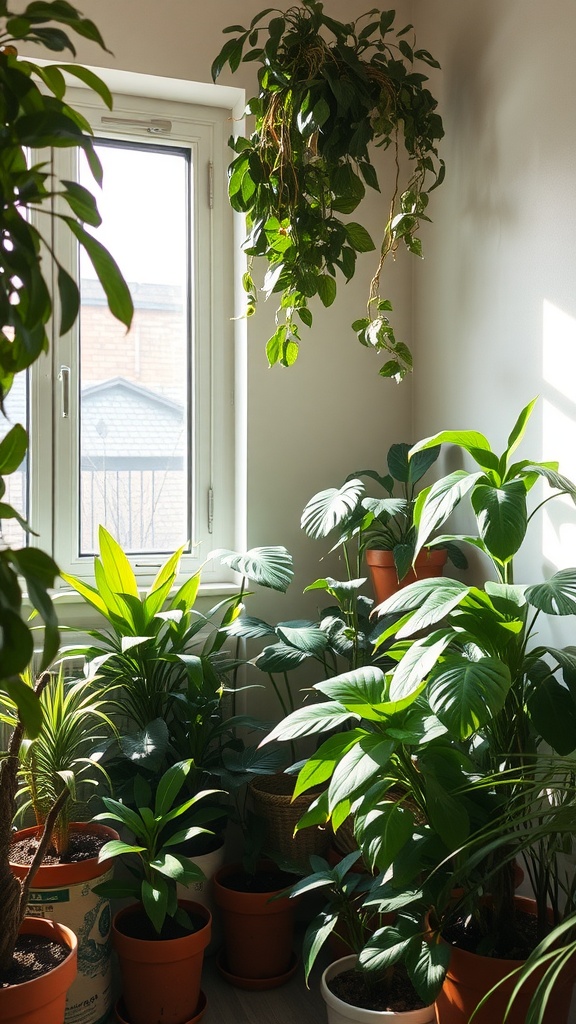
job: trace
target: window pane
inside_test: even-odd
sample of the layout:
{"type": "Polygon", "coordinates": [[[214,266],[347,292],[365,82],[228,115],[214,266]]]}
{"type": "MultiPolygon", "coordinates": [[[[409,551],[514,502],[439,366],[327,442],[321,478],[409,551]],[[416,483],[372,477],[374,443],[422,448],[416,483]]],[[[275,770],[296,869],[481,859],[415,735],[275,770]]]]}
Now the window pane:
{"type": "MultiPolygon", "coordinates": [[[[129,284],[135,304],[135,317],[129,333],[109,314],[100,285],[86,256],[81,255],[80,383],[80,555],[97,551],[97,527],[102,522],[129,553],[172,552],[190,537],[189,422],[189,283],[189,151],[115,142],[96,145],[104,170],[104,189],[96,195],[104,224],[95,234],[113,254],[129,284]]],[[[80,181],[94,192],[94,183],[84,166],[80,181]]]]}
{"type": "MultiPolygon", "coordinates": [[[[12,387],[5,401],[5,416],[0,415],[0,439],[4,438],[11,428],[18,423],[28,430],[28,373],[22,372],[15,377],[12,387]]],[[[27,456],[15,472],[5,477],[6,491],[2,500],[15,508],[23,518],[27,519],[28,513],[28,458],[27,456]]],[[[25,546],[28,542],[28,535],[15,518],[0,520],[0,545],[17,548],[25,546]]]]}

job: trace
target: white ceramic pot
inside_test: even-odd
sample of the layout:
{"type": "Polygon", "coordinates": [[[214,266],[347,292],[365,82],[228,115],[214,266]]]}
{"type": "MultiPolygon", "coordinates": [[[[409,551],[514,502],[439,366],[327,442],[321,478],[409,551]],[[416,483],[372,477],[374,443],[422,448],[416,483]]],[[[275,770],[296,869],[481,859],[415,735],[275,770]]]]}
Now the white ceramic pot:
{"type": "Polygon", "coordinates": [[[215,954],[221,946],[223,941],[221,920],[219,910],[215,903],[213,892],[213,876],[223,865],[225,860],[224,847],[224,840],[216,850],[204,854],[190,858],[203,872],[205,876],[205,881],[193,883],[186,887],[180,884],[177,887],[178,898],[193,900],[201,904],[209,910],[212,916],[212,937],[205,955],[215,954]]]}
{"type": "Polygon", "coordinates": [[[332,978],[341,973],[354,967],[357,959],[355,955],[351,955],[342,958],[331,964],[324,972],[321,979],[321,993],[326,1005],[329,1024],[390,1024],[395,1021],[399,1024],[432,1024],[435,1020],[435,1010],[433,1005],[421,1009],[405,1012],[383,1011],[375,1011],[353,1006],[343,1001],[333,994],[328,987],[327,982],[332,978]]]}

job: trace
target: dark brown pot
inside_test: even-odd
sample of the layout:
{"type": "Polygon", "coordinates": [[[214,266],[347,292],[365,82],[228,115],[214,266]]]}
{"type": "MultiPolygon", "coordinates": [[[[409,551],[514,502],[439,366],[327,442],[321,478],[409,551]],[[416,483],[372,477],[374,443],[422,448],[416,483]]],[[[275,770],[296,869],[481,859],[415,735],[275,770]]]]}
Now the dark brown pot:
{"type": "Polygon", "coordinates": [[[200,997],[200,982],[205,948],[210,941],[211,919],[209,911],[200,904],[189,901],[179,901],[179,905],[190,913],[201,916],[206,924],[199,930],[179,938],[160,940],[140,939],[123,933],[122,924],[126,917],[141,909],[140,903],[128,906],[116,914],[113,924],[113,943],[118,954],[123,990],[123,1000],[131,1024],[180,1024],[191,1021],[196,1015],[200,997]]]}
{"type": "Polygon", "coordinates": [[[224,866],[214,877],[214,893],[216,901],[222,912],[225,948],[225,960],[228,973],[241,979],[276,980],[289,972],[293,958],[292,950],[295,912],[298,900],[287,898],[272,899],[287,886],[283,886],[274,892],[259,893],[238,891],[228,887],[227,881],[231,876],[242,872],[242,865],[237,864],[224,866]]]}
{"type": "Polygon", "coordinates": [[[416,559],[415,570],[411,569],[400,582],[398,579],[392,551],[369,549],[364,552],[369,570],[376,603],[380,604],[409,584],[417,580],[437,577],[442,575],[442,571],[447,559],[447,552],[442,549],[426,549],[420,552],[416,559]]]}
{"type": "MultiPolygon", "coordinates": [[[[436,1002],[436,1017],[438,1024],[468,1024],[470,1017],[483,997],[501,980],[523,965],[523,961],[505,960],[481,956],[453,947],[445,982],[436,1002]]],[[[553,989],[544,1014],[544,1024],[566,1024],[570,1007],[575,972],[574,968],[563,975],[553,989]]],[[[474,1017],[474,1024],[499,1024],[503,1021],[510,997],[517,982],[517,975],[499,986],[474,1017]]],[[[507,1018],[507,1024],[525,1024],[529,1004],[538,984],[542,977],[542,972],[536,972],[524,985],[507,1018]]],[[[535,901],[522,897],[514,897],[518,908],[528,913],[535,912],[535,901]]]]}

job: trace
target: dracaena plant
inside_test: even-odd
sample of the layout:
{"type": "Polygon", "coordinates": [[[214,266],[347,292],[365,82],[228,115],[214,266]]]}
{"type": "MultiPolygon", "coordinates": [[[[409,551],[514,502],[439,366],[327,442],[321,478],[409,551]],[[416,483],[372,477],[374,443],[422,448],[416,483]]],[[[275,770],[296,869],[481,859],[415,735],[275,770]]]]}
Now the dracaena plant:
{"type": "Polygon", "coordinates": [[[107,699],[106,690],[93,679],[66,679],[62,662],[57,672],[51,676],[40,697],[42,709],[42,727],[35,739],[24,739],[20,752],[21,764],[21,787],[17,797],[20,817],[31,807],[38,825],[43,827],[51,809],[67,791],[69,797],[62,806],[54,825],[52,837],[52,845],[60,857],[65,857],[68,851],[70,822],[74,820],[73,809],[80,801],[81,794],[86,794],[86,788],[109,784],[106,772],[95,753],[109,734],[115,733],[115,726],[105,710],[107,699]]]}
{"type": "MultiPolygon", "coordinates": [[[[71,32],[104,46],[96,25],[65,0],[29,3],[22,11],[13,12],[3,0],[0,4],[0,101],[2,108],[2,144],[0,148],[0,229],[2,256],[0,265],[0,405],[16,374],[32,365],[49,346],[49,324],[53,309],[51,289],[53,279],[57,281],[60,315],[57,330],[69,331],[79,312],[78,287],[58,263],[51,247],[51,219],[58,215],[92,261],[112,313],[128,326],[132,318],[132,304],[126,284],[110,254],[89,233],[83,225],[95,226],[100,220],[91,192],[68,182],[55,180],[45,154],[52,147],[65,147],[84,152],[97,182],[102,173],[94,153],[88,124],[64,99],[67,86],[64,71],[78,78],[110,104],[110,93],[96,75],[76,64],[42,67],[18,58],[17,47],[39,42],[53,52],[74,51],[71,32]],[[41,228],[29,218],[32,210],[40,213],[41,228]],[[53,199],[67,206],[68,212],[54,210],[53,199]]],[[[38,734],[41,725],[40,694],[48,679],[44,674],[31,688],[21,677],[32,657],[35,642],[22,612],[21,578],[25,581],[28,598],[45,623],[41,671],[50,664],[58,648],[57,621],[49,593],[58,571],[52,558],[32,546],[21,550],[3,549],[0,554],[0,692],[15,702],[19,717],[9,741],[7,753],[0,766],[0,979],[9,971],[20,924],[25,914],[29,887],[48,844],[58,807],[49,812],[39,850],[26,879],[22,883],[11,874],[9,855],[21,742],[38,734]]],[[[20,465],[27,451],[27,433],[16,424],[0,444],[0,518],[18,518],[18,513],[2,499],[6,490],[4,478],[20,465]]]]}
{"type": "Polygon", "coordinates": [[[253,257],[264,256],[269,266],[263,285],[265,296],[278,295],[276,329],[266,346],[269,364],[292,365],[298,356],[301,325],[311,327],[313,315],[308,303],[316,294],[326,307],[336,298],[338,272],[348,282],[355,274],[357,255],[377,248],[365,226],[348,219],[362,201],[367,187],[381,191],[373,158],[375,149],[390,150],[393,167],[390,192],[383,200],[385,229],[368,295],[368,314],[352,324],[362,344],[389,356],[379,373],[399,380],[413,367],[409,347],[396,339],[387,314],[393,306],[380,295],[379,282],[385,259],[402,245],[422,257],[419,225],[427,216],[430,191],[442,182],[445,168],[436,151],[444,130],[423,70],[440,66],[428,51],[416,47],[412,25],[395,27],[395,12],[372,9],[353,21],[342,23],[327,14],[319,0],[308,0],[284,10],[268,8],[253,17],[249,26],[233,25],[223,30],[231,35],[211,67],[215,81],[227,63],[234,73],[242,62],[254,62],[258,72],[258,93],[248,103],[247,113],[255,118],[252,135],[230,140],[236,155],[229,168],[229,195],[232,208],[245,214],[248,234],[244,246],[250,265],[244,277],[248,316],[256,311],[257,289],[252,271],[253,257]]]}
{"type": "Polygon", "coordinates": [[[132,809],[124,804],[111,798],[103,797],[106,810],[95,817],[94,821],[105,821],[122,824],[132,835],[134,841],[111,840],[102,847],[98,860],[125,858],[132,878],[125,880],[112,879],[97,886],[94,891],[98,894],[109,898],[130,897],[140,901],[156,932],[160,937],[167,915],[186,928],[190,927],[190,921],[184,909],[178,906],[177,883],[185,885],[204,880],[203,871],[187,858],[174,850],[177,845],[208,831],[202,826],[213,817],[210,808],[205,815],[201,803],[214,795],[212,790],[201,791],[178,804],[177,800],[193,762],[189,760],[173,764],[157,781],[154,792],[146,779],[138,777],[135,784],[136,809],[132,809]],[[185,814],[188,820],[188,825],[175,833],[172,823],[181,819],[185,814]],[[192,815],[194,823],[189,823],[192,815]]]}

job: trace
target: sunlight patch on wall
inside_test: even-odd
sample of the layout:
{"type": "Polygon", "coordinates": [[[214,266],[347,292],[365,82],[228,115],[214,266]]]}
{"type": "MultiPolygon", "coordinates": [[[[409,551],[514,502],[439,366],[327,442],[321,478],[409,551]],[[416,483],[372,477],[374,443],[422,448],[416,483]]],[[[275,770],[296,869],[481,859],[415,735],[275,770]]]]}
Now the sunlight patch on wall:
{"type": "MultiPolygon", "coordinates": [[[[544,459],[558,460],[560,472],[572,480],[576,480],[576,319],[545,299],[543,306],[543,375],[542,398],[542,450],[544,459]]],[[[545,559],[555,567],[560,568],[576,564],[576,509],[569,497],[556,500],[543,508],[542,531],[543,552],[545,559]]]]}

